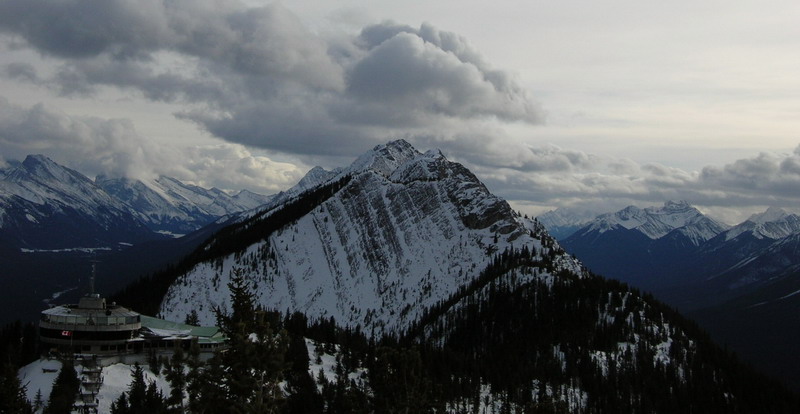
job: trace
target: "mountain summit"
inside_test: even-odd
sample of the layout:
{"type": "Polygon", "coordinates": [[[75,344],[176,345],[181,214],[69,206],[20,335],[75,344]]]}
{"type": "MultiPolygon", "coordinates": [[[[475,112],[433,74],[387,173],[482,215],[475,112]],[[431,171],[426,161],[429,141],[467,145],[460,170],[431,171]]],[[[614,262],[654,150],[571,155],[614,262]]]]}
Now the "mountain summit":
{"type": "Polygon", "coordinates": [[[725,230],[727,226],[704,215],[698,210],[685,201],[666,201],[663,207],[649,207],[642,209],[635,206],[630,206],[615,213],[609,213],[601,215],[578,232],[582,234],[593,232],[601,233],[620,228],[637,231],[649,238],[655,240],[661,238],[674,231],[678,231],[689,239],[693,244],[698,245],[725,230]]]}
{"type": "MultiPolygon", "coordinates": [[[[198,309],[202,322],[213,320],[212,307],[225,304],[228,297],[227,282],[234,269],[246,269],[258,286],[259,302],[269,308],[306,312],[316,317],[334,318],[343,324],[377,331],[402,329],[419,317],[422,310],[445,298],[474,279],[491,262],[493,255],[514,246],[528,246],[540,253],[556,247],[546,247],[532,233],[540,230],[531,220],[523,219],[503,200],[491,194],[475,176],[461,165],[447,160],[439,151],[419,152],[406,142],[401,140],[381,145],[357,158],[350,166],[329,174],[329,178],[304,194],[316,191],[327,195],[306,206],[302,195],[281,204],[267,204],[260,215],[242,223],[242,228],[256,226],[259,221],[273,220],[287,209],[307,210],[240,250],[198,263],[175,281],[161,304],[161,313],[167,317],[181,319],[192,309],[198,309]]],[[[579,273],[580,265],[565,254],[558,259],[560,267],[579,273]]],[[[213,247],[230,242],[221,239],[209,241],[213,247]]],[[[314,169],[311,173],[318,182],[321,171],[314,169]]]]}
{"type": "Polygon", "coordinates": [[[699,247],[730,227],[704,215],[685,201],[666,201],[663,206],[642,208],[631,206],[614,213],[603,214],[562,241],[566,250],[580,258],[590,269],[605,276],[621,280],[639,287],[651,290],[686,282],[675,275],[688,276],[683,268],[699,247]]]}

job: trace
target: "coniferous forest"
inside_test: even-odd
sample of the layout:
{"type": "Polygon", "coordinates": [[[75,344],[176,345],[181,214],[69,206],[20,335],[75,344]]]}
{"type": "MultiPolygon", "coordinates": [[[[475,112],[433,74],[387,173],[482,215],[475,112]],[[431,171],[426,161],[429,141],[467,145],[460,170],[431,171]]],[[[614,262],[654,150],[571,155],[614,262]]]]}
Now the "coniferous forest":
{"type": "MultiPolygon", "coordinates": [[[[439,412],[472,413],[488,407],[495,412],[538,413],[578,412],[583,413],[635,412],[640,413],[688,412],[716,413],[795,412],[800,408],[798,398],[777,383],[763,377],[714,344],[696,326],[666,306],[620,283],[593,276],[541,273],[553,264],[526,250],[500,252],[477,280],[431,310],[403,335],[370,339],[356,328],[342,328],[333,320],[310,320],[301,313],[285,313],[257,308],[245,272],[238,272],[229,285],[232,293],[230,312],[217,309],[218,323],[229,339],[228,347],[206,362],[199,362],[197,346],[177,351],[161,368],[172,386],[172,394],[163,396],[155,386],[142,380],[141,367],[134,368],[129,388],[113,405],[113,413],[435,413],[439,412]],[[314,354],[336,357],[332,375],[311,376],[314,354]],[[321,349],[309,353],[307,340],[321,349]]],[[[66,369],[57,382],[49,407],[69,401],[75,390],[66,369]]],[[[22,401],[4,398],[5,412],[26,412],[31,407],[22,401]]],[[[23,362],[32,358],[30,349],[10,346],[8,354],[23,362]]],[[[4,344],[13,344],[9,338],[25,330],[22,326],[4,330],[4,344]]],[[[5,375],[3,395],[13,395],[14,384],[8,384],[5,375]]]]}

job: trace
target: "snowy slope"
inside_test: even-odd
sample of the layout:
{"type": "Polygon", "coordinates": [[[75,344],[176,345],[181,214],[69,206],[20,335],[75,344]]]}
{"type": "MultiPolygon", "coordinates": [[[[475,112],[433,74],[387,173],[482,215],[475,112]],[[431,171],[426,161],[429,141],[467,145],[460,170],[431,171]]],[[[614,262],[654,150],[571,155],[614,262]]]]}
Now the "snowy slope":
{"type": "MultiPolygon", "coordinates": [[[[525,244],[539,252],[545,250],[540,240],[531,235],[532,222],[517,216],[505,201],[491,194],[477,178],[461,165],[448,161],[438,150],[420,154],[404,140],[379,146],[360,157],[347,168],[338,171],[336,177],[352,176],[347,185],[303,217],[273,233],[265,240],[251,245],[244,251],[197,265],[173,284],[161,304],[161,316],[181,320],[193,308],[200,313],[202,323],[213,321],[212,307],[226,304],[229,294],[226,284],[234,268],[243,269],[255,284],[260,303],[270,308],[302,311],[312,317],[333,317],[340,323],[351,326],[359,325],[367,332],[403,328],[415,320],[423,309],[446,297],[476,277],[498,250],[525,244]]],[[[564,255],[561,266],[580,272],[579,263],[564,255]]]]}
{"type": "MultiPolygon", "coordinates": [[[[51,393],[54,381],[62,367],[62,363],[53,359],[40,359],[21,368],[18,372],[18,377],[23,385],[25,385],[28,399],[33,402],[37,393],[41,391],[43,402],[47,402],[51,393]]],[[[101,373],[103,381],[97,396],[98,402],[98,413],[110,413],[112,403],[119,398],[120,394],[128,391],[132,378],[133,365],[129,365],[121,363],[117,363],[103,368],[101,373]]],[[[169,395],[171,388],[169,382],[165,379],[163,370],[159,376],[150,371],[148,364],[143,364],[143,376],[146,384],[154,382],[163,395],[169,395]]],[[[75,368],[80,379],[83,367],[78,364],[75,368]]]]}

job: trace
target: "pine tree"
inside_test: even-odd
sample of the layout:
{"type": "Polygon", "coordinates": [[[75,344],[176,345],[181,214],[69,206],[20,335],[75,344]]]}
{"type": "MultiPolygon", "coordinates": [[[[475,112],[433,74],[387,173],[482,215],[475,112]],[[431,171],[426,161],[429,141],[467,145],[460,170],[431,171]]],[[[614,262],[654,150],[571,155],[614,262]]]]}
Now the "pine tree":
{"type": "Polygon", "coordinates": [[[375,361],[369,372],[371,386],[373,390],[373,404],[376,412],[405,414],[431,412],[430,393],[432,386],[425,373],[419,351],[415,349],[406,349],[395,347],[383,347],[378,350],[375,361]]]}
{"type": "Polygon", "coordinates": [[[146,389],[144,402],[142,410],[137,413],[142,414],[165,414],[168,412],[167,407],[167,403],[161,392],[154,381],[150,381],[146,389]]]}
{"type": "Polygon", "coordinates": [[[195,325],[195,326],[199,325],[199,317],[195,309],[192,309],[190,313],[186,315],[185,322],[186,324],[191,325],[195,325]]]}
{"type": "MultiPolygon", "coordinates": [[[[41,390],[42,389],[38,389],[33,402],[33,411],[36,412],[44,408],[45,404],[41,390]]],[[[1,410],[0,410],[1,413],[3,411],[1,410]]]]}
{"type": "Polygon", "coordinates": [[[77,394],[79,390],[79,380],[77,374],[71,361],[63,361],[61,370],[55,380],[50,396],[45,413],[59,414],[61,413],[70,412],[75,402],[77,394]]]}
{"type": "Polygon", "coordinates": [[[163,414],[167,412],[167,402],[153,380],[148,384],[145,382],[143,369],[136,363],[131,373],[132,379],[127,392],[123,392],[112,404],[111,409],[111,414],[163,414]]]}
{"type": "Polygon", "coordinates": [[[159,357],[155,348],[151,348],[148,352],[148,360],[150,369],[155,375],[159,375],[162,367],[161,361],[159,357]]]}
{"type": "Polygon", "coordinates": [[[129,386],[128,397],[128,402],[131,413],[139,413],[143,408],[145,404],[146,392],[146,388],[147,386],[144,379],[144,374],[140,365],[136,363],[132,371],[132,381],[129,386]]]}
{"type": "Polygon", "coordinates": [[[188,371],[186,381],[186,389],[188,396],[188,408],[190,412],[198,412],[198,403],[200,393],[203,364],[200,360],[200,350],[198,342],[196,338],[194,338],[191,343],[187,360],[188,371]]]}
{"type": "Polygon", "coordinates": [[[172,358],[166,369],[165,374],[166,378],[170,383],[172,388],[168,400],[169,406],[182,412],[184,407],[184,393],[186,386],[186,376],[184,372],[184,358],[182,349],[178,346],[175,350],[172,358]]]}
{"type": "Polygon", "coordinates": [[[5,364],[0,375],[0,413],[26,414],[33,412],[27,399],[25,386],[21,384],[16,374],[16,371],[11,364],[5,364]]]}
{"type": "Polygon", "coordinates": [[[208,360],[202,369],[196,368],[193,374],[190,374],[190,380],[187,389],[190,396],[190,400],[189,411],[195,414],[216,413],[232,412],[227,396],[228,396],[227,388],[223,380],[226,374],[226,370],[222,363],[220,354],[217,354],[208,360]]]}
{"type": "Polygon", "coordinates": [[[317,390],[316,384],[308,371],[309,365],[309,361],[308,350],[304,338],[298,335],[293,335],[291,339],[287,353],[288,368],[286,378],[288,395],[286,405],[286,412],[289,414],[321,414],[324,407],[322,399],[317,390]]]}
{"type": "Polygon", "coordinates": [[[118,398],[111,404],[111,408],[110,410],[111,414],[129,414],[130,410],[126,392],[122,392],[118,398]]]}
{"type": "Polygon", "coordinates": [[[282,398],[282,392],[278,385],[281,380],[287,343],[285,331],[275,333],[266,319],[267,315],[265,311],[256,309],[251,289],[241,269],[234,269],[228,286],[231,293],[231,303],[232,313],[227,313],[218,308],[215,311],[220,328],[227,337],[227,347],[220,360],[226,369],[222,379],[232,411],[239,413],[266,413],[277,412],[282,398]]]}

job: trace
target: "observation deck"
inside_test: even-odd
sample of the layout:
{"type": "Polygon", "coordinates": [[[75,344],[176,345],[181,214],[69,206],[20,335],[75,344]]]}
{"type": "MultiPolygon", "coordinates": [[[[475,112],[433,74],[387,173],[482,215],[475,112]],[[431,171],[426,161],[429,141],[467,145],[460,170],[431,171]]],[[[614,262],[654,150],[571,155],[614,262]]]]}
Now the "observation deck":
{"type": "Polygon", "coordinates": [[[115,353],[125,349],[128,342],[137,336],[142,327],[140,314],[129,309],[113,304],[107,305],[105,299],[96,294],[90,294],[81,298],[78,304],[58,306],[42,311],[39,323],[39,332],[42,343],[51,345],[64,352],[101,354],[106,353],[115,353]]]}

